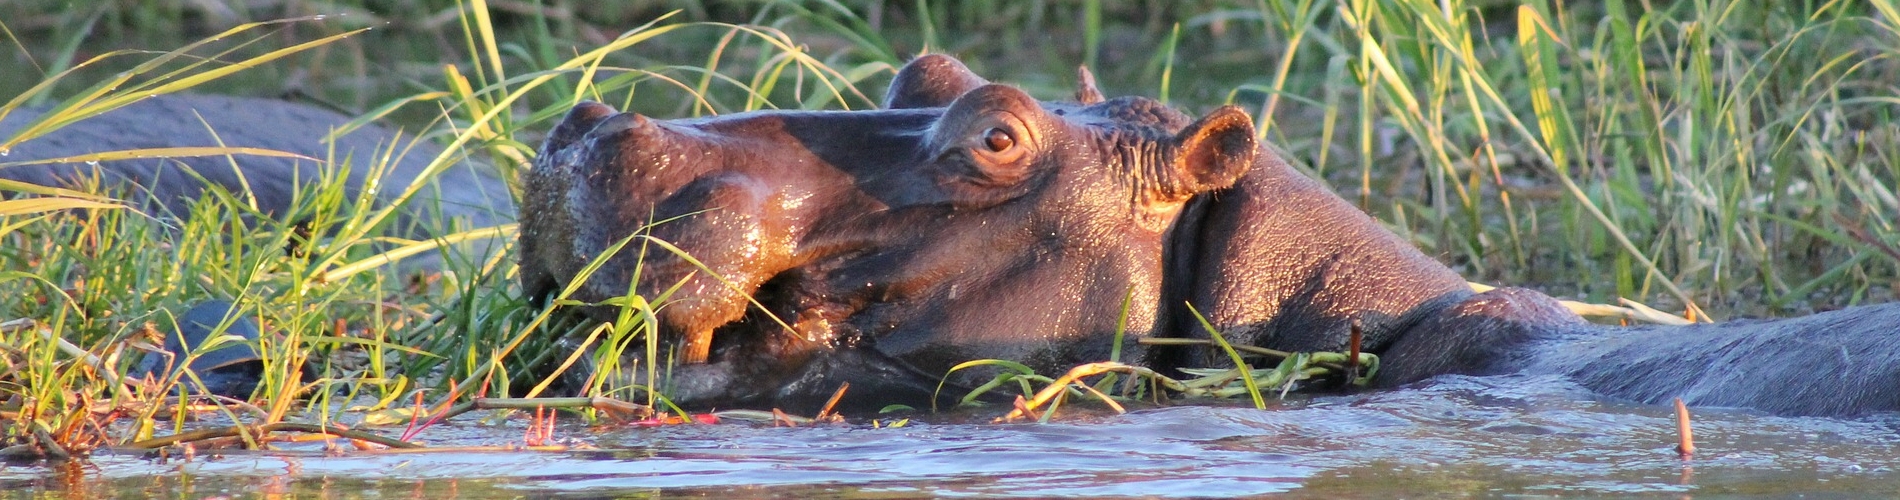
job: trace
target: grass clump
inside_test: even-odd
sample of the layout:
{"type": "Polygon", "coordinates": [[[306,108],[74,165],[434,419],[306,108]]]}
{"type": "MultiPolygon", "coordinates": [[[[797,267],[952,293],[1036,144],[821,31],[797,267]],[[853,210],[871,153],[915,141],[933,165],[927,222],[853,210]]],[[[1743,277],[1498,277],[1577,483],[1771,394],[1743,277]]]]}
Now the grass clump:
{"type": "MultiPolygon", "coordinates": [[[[651,351],[652,312],[665,298],[628,297],[621,320],[590,331],[529,307],[514,287],[514,258],[509,251],[472,257],[454,252],[459,241],[491,238],[512,241],[514,224],[472,229],[428,228],[434,240],[404,240],[400,212],[440,210],[413,202],[435,174],[475,157],[507,179],[533,157],[536,131],[582,98],[618,103],[627,109],[681,101],[704,113],[754,109],[783,100],[806,105],[869,106],[852,78],[814,59],[768,26],[658,21],[623,32],[597,47],[563,57],[550,46],[501,44],[483,3],[456,3],[469,63],[440,66],[442,89],[405,95],[369,111],[364,119],[401,115],[406,109],[433,108],[422,134],[448,145],[412,184],[380,198],[345,187],[347,169],[386,170],[406,149],[396,145],[369,158],[305,158],[331,172],[321,184],[303,186],[288,214],[262,214],[244,196],[214,188],[182,214],[160,214],[86,191],[49,190],[11,183],[0,187],[19,197],[0,205],[0,238],[10,242],[0,254],[0,321],[12,320],[0,332],[0,404],[8,444],[18,453],[59,455],[91,447],[147,443],[156,417],[220,407],[225,420],[265,426],[226,432],[255,447],[257,429],[331,429],[330,422],[365,423],[386,410],[402,410],[419,420],[457,401],[489,395],[540,394],[558,375],[545,370],[570,352],[592,356],[608,367],[630,349],[651,351]],[[124,376],[134,361],[176,325],[169,315],[205,299],[229,299],[267,331],[258,344],[267,376],[260,388],[244,401],[193,396],[194,375],[184,371],[150,381],[124,376]],[[717,59],[702,67],[645,63],[625,57],[632,47],[675,33],[716,34],[761,58],[750,78],[716,71],[717,59]],[[437,254],[437,267],[417,274],[393,263],[416,254],[437,254]],[[121,416],[142,425],[122,429],[121,416]]],[[[104,68],[123,68],[86,87],[4,141],[11,145],[150,95],[191,90],[312,50],[338,46],[359,31],[258,51],[257,29],[326,22],[310,18],[286,22],[242,24],[168,53],[112,52],[73,64],[8,101],[6,111],[22,107],[104,68]]],[[[283,154],[234,148],[148,150],[66,160],[107,161],[121,157],[283,154]]],[[[586,395],[625,395],[625,387],[593,382],[586,395]]]]}

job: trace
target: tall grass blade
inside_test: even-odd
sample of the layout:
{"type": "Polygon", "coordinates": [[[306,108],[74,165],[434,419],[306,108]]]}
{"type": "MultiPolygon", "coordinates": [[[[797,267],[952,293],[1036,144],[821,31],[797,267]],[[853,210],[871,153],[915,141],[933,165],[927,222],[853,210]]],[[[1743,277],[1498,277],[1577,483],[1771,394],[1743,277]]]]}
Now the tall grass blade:
{"type": "Polygon", "coordinates": [[[1252,374],[1253,369],[1215,327],[1205,317],[1199,310],[1190,303],[1186,306],[1202,327],[1219,346],[1223,352],[1227,354],[1239,372],[1247,393],[1251,398],[1256,408],[1264,410],[1266,406],[1265,400],[1260,391],[1259,386],[1252,374]]]}

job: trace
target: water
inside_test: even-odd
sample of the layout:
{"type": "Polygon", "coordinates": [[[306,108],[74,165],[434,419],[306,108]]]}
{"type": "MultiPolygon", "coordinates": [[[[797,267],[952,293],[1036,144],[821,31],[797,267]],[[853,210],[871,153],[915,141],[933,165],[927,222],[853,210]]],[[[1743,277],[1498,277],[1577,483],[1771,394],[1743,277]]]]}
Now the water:
{"type": "MultiPolygon", "coordinates": [[[[168,462],[123,455],[100,455],[83,465],[0,465],[0,492],[54,491],[92,496],[249,496],[261,492],[316,496],[593,496],[707,494],[754,497],[815,496],[874,498],[929,496],[1138,496],[1161,497],[1282,495],[1304,497],[1427,495],[1750,496],[1892,497],[1900,490],[1900,415],[1853,419],[1784,418],[1715,409],[1698,409],[1694,420],[1700,453],[1687,463],[1677,458],[1671,409],[1597,401],[1557,379],[1517,377],[1447,377],[1410,389],[1287,401],[1267,411],[1233,407],[1189,406],[1142,409],[1126,415],[1068,413],[1058,424],[916,422],[902,428],[873,428],[865,422],[814,428],[777,428],[735,423],[657,428],[562,426],[556,437],[577,438],[599,449],[562,452],[351,453],[330,458],[317,451],[227,452],[221,457],[168,462]]],[[[484,427],[470,422],[429,429],[423,436],[437,446],[518,443],[522,423],[484,427]]]]}

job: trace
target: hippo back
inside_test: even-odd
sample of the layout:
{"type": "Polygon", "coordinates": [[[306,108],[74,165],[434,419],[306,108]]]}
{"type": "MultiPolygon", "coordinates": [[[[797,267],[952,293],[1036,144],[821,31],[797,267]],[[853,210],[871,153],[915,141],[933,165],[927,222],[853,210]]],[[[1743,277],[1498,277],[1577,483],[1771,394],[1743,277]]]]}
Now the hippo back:
{"type": "MultiPolygon", "coordinates": [[[[96,176],[104,188],[129,187],[130,195],[166,212],[182,215],[208,184],[254,195],[260,212],[281,216],[289,211],[298,186],[315,186],[327,169],[347,167],[346,193],[353,196],[368,186],[371,172],[388,155],[388,167],[375,186],[379,201],[390,202],[418,177],[442,150],[434,145],[370,123],[328,142],[326,138],[349,122],[351,117],[310,106],[269,99],[202,95],[165,95],[145,99],[63,127],[13,146],[0,163],[16,163],[126,150],[189,147],[239,147],[281,151],[319,160],[250,155],[128,159],[102,162],[0,166],[0,178],[51,186],[78,187],[96,176]]],[[[463,162],[443,171],[410,202],[419,229],[407,233],[417,236],[436,236],[443,220],[462,220],[470,227],[485,227],[510,220],[513,202],[504,183],[488,169],[463,162]]],[[[41,109],[18,109],[0,121],[0,137],[10,137],[45,114],[41,109]]]]}

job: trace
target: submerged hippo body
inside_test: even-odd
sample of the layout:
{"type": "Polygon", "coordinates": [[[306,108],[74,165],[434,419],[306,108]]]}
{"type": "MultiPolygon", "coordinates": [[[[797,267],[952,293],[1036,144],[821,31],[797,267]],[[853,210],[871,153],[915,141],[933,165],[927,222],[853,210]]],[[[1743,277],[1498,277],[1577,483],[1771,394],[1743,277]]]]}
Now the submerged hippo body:
{"type": "MultiPolygon", "coordinates": [[[[1203,313],[1230,341],[1286,350],[1344,350],[1353,320],[1363,323],[1365,350],[1383,355],[1381,385],[1399,385],[1442,374],[1561,373],[1602,394],[1652,403],[1678,396],[1693,404],[1751,407],[1786,414],[1840,415],[1900,409],[1900,345],[1889,340],[1900,327],[1900,305],[1862,307],[1789,320],[1680,327],[1611,328],[1587,324],[1547,295],[1515,287],[1474,294],[1463,280],[1255,142],[1250,117],[1230,106],[1196,120],[1140,97],[1101,102],[1092,87],[1079,92],[1081,105],[1040,103],[1011,86],[989,85],[946,58],[932,56],[901,71],[889,101],[922,109],[819,113],[771,113],[677,122],[608,117],[605,109],[582,107],[558,128],[528,184],[523,216],[524,278],[530,291],[566,286],[589,259],[576,240],[597,247],[645,228],[644,221],[740,205],[685,188],[710,177],[764,199],[791,193],[831,197],[740,213],[745,223],[691,224],[674,235],[715,256],[706,267],[736,266],[751,274],[724,289],[682,287],[670,308],[725,299],[723,317],[695,326],[708,336],[708,362],[677,367],[669,397],[692,406],[775,404],[800,409],[850,381],[846,405],[921,404],[951,366],[978,358],[1020,361],[1046,374],[1109,357],[1117,330],[1127,331],[1121,359],[1161,369],[1227,365],[1225,355],[1208,349],[1140,349],[1134,337],[1206,335],[1188,305],[1203,313]],[[750,293],[790,329],[732,302],[727,293],[750,293]],[[692,143],[620,137],[641,127],[695,139],[692,143]],[[777,260],[751,261],[734,257],[762,253],[775,242],[785,242],[777,260]],[[732,144],[744,144],[746,161],[733,161],[732,144]],[[683,181],[650,171],[690,171],[683,181]]],[[[631,289],[624,273],[593,277],[598,299],[631,289]]],[[[693,275],[675,269],[662,280],[631,287],[649,296],[693,275]]],[[[967,388],[988,378],[961,372],[945,382],[967,388]]],[[[691,322],[665,318],[676,343],[691,322]]]]}
{"type": "MultiPolygon", "coordinates": [[[[160,148],[217,147],[262,149],[305,156],[309,159],[244,154],[120,160],[97,162],[0,166],[0,178],[56,187],[84,187],[96,179],[106,189],[130,187],[129,196],[163,212],[183,217],[192,201],[201,197],[208,183],[240,196],[250,193],[261,213],[282,217],[290,210],[296,189],[318,186],[324,177],[343,174],[342,164],[347,163],[346,194],[353,197],[368,185],[374,167],[390,160],[378,179],[378,202],[389,202],[417,179],[442,148],[370,123],[330,141],[325,139],[350,121],[351,117],[306,105],[271,99],[202,95],[163,95],[149,98],[65,126],[13,146],[0,164],[57,159],[97,153],[160,148]]],[[[409,202],[406,221],[420,224],[403,232],[415,236],[441,235],[442,222],[457,220],[469,227],[487,227],[512,219],[512,199],[504,182],[488,170],[464,163],[445,169],[409,202]]],[[[44,109],[17,109],[0,120],[0,138],[11,137],[44,115],[44,109]]]]}
{"type": "MultiPolygon", "coordinates": [[[[1185,296],[1231,341],[1292,351],[1345,350],[1354,318],[1364,322],[1364,349],[1381,354],[1382,368],[1376,383],[1389,388],[1444,374],[1501,374],[1519,372],[1560,374],[1601,395],[1659,404],[1680,396],[1687,404],[1752,408],[1785,415],[1847,415],[1900,410],[1900,344],[1891,340],[1900,330],[1900,303],[1858,307],[1797,318],[1675,326],[1612,327],[1588,323],[1551,297],[1532,290],[1505,287],[1475,294],[1462,278],[1401,239],[1333,193],[1289,167],[1278,156],[1266,151],[1235,187],[1206,196],[1180,221],[1184,237],[1175,244],[1194,260],[1171,265],[1196,270],[1180,281],[1185,296]]],[[[1228,362],[1220,352],[1177,352],[1175,360],[1186,365],[1219,366],[1228,362]]],[[[1190,315],[1176,314],[1173,332],[1190,336],[1206,335],[1190,315]]]]}

